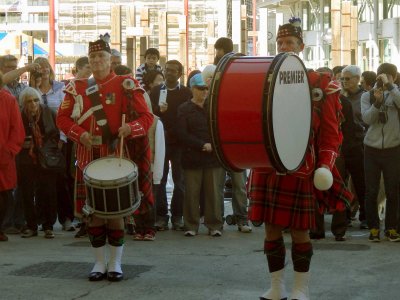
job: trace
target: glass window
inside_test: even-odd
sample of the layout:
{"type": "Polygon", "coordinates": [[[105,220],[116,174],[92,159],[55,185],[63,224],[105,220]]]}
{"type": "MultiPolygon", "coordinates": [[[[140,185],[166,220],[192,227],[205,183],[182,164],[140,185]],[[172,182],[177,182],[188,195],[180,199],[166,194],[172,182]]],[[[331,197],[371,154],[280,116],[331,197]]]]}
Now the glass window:
{"type": "Polygon", "coordinates": [[[379,51],[380,59],[381,62],[393,63],[392,60],[392,46],[393,40],[391,39],[380,39],[378,42],[379,51]]]}

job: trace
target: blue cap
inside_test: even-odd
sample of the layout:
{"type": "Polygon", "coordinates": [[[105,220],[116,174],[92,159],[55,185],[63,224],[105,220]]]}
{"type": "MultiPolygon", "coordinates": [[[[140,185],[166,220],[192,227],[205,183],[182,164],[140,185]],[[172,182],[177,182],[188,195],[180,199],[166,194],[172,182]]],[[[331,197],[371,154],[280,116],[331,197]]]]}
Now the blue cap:
{"type": "Polygon", "coordinates": [[[197,87],[195,86],[202,87],[207,87],[207,85],[204,81],[202,76],[203,75],[199,73],[199,74],[194,75],[190,80],[190,87],[197,87]]]}

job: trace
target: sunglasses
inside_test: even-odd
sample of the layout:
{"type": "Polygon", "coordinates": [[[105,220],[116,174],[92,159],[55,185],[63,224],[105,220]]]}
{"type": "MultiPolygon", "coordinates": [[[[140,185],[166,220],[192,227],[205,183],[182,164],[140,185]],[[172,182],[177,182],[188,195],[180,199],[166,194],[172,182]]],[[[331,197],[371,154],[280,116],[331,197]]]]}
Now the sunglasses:
{"type": "Polygon", "coordinates": [[[348,81],[352,79],[354,77],[341,77],[340,80],[343,81],[348,81]]]}
{"type": "Polygon", "coordinates": [[[209,90],[208,89],[208,87],[204,86],[196,86],[195,88],[201,91],[209,90]]]}

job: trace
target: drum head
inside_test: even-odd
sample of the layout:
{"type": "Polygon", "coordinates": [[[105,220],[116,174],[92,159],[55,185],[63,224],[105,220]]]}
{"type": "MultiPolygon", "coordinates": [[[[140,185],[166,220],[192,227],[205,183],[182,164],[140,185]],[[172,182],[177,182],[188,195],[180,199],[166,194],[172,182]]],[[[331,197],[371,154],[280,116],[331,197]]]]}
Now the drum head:
{"type": "Polygon", "coordinates": [[[93,161],[89,164],[87,166],[84,171],[84,176],[94,180],[102,182],[113,181],[123,179],[127,179],[137,176],[137,169],[135,164],[131,161],[127,159],[122,158],[121,160],[116,157],[105,157],[93,161]]]}
{"type": "Polygon", "coordinates": [[[275,167],[278,171],[289,172],[297,170],[301,165],[304,159],[307,149],[311,130],[312,112],[312,108],[311,93],[308,81],[307,71],[303,63],[297,55],[285,53],[277,56],[275,66],[271,68],[272,80],[269,82],[268,89],[269,100],[268,101],[266,127],[268,134],[269,143],[267,151],[271,153],[276,162],[275,167]]]}

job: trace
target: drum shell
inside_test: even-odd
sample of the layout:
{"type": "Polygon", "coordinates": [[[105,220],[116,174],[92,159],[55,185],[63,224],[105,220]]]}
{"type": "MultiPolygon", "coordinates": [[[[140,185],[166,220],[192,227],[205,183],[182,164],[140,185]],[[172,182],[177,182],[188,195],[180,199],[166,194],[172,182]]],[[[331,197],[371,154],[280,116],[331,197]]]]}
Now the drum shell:
{"type": "Polygon", "coordinates": [[[221,79],[215,118],[212,122],[218,121],[218,134],[220,138],[220,147],[231,167],[241,169],[259,166],[268,167],[272,167],[271,161],[265,150],[263,137],[262,116],[262,100],[264,99],[263,88],[266,75],[272,62],[273,58],[259,58],[255,57],[250,60],[244,57],[237,57],[226,69],[221,79]]]}
{"type": "MultiPolygon", "coordinates": [[[[134,171],[127,176],[109,180],[104,180],[92,178],[86,171],[90,164],[85,168],[83,176],[86,188],[87,196],[85,208],[84,210],[102,218],[114,218],[127,216],[133,213],[140,206],[140,198],[138,186],[138,174],[136,165],[131,161],[128,162],[134,165],[134,171]]],[[[90,163],[101,162],[102,159],[108,159],[106,158],[101,158],[90,163]]]]}
{"type": "MultiPolygon", "coordinates": [[[[272,122],[272,116],[273,86],[271,89],[271,82],[275,76],[274,72],[277,65],[282,61],[282,57],[255,57],[241,56],[232,53],[225,56],[218,65],[211,84],[211,90],[209,112],[211,132],[214,149],[221,164],[228,170],[239,171],[244,169],[257,168],[275,169],[282,173],[293,172],[299,167],[288,170],[281,162],[275,149],[272,126],[268,123],[272,122]]],[[[305,140],[309,141],[311,130],[311,92],[307,86],[309,97],[309,106],[310,114],[307,126],[308,130],[305,140]]],[[[303,66],[304,73],[306,73],[305,67],[303,66]]],[[[304,149],[303,162],[305,154],[305,149],[304,149]]]]}

